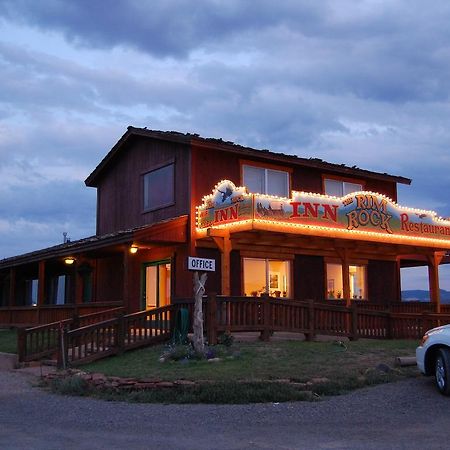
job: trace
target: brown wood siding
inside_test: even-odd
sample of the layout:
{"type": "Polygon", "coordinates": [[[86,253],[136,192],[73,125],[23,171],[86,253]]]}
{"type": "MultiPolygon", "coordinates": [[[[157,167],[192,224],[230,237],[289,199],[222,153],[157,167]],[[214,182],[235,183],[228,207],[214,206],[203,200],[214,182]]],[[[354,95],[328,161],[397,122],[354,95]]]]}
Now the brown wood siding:
{"type": "Polygon", "coordinates": [[[94,297],[95,301],[103,302],[104,301],[122,301],[123,297],[123,259],[122,255],[116,255],[110,257],[100,258],[97,260],[96,269],[96,278],[95,282],[96,290],[94,297]]]}
{"type": "Polygon", "coordinates": [[[390,183],[386,181],[380,181],[372,179],[366,180],[366,185],[365,189],[368,191],[380,193],[385,195],[391,199],[396,202],[397,200],[397,187],[395,183],[390,183]]]}
{"type": "Polygon", "coordinates": [[[292,187],[292,190],[299,191],[311,192],[316,193],[322,193],[322,175],[320,171],[309,168],[296,167],[292,175],[292,179],[291,183],[292,187]]]}
{"type": "Polygon", "coordinates": [[[294,264],[294,275],[293,279],[294,287],[294,298],[298,300],[305,300],[309,299],[318,300],[323,300],[325,289],[325,273],[324,258],[320,256],[295,255],[294,264]]]}
{"type": "Polygon", "coordinates": [[[199,248],[197,252],[198,257],[213,259],[215,260],[215,265],[216,269],[215,272],[208,272],[208,276],[206,284],[206,294],[214,293],[219,294],[221,293],[221,255],[218,249],[199,248]]]}
{"type": "Polygon", "coordinates": [[[99,235],[153,223],[189,213],[189,147],[183,144],[142,138],[130,140],[128,147],[120,152],[98,184],[98,206],[97,231],[99,235]],[[175,205],[144,213],[143,208],[143,174],[169,161],[175,161],[175,205]]]}
{"type": "Polygon", "coordinates": [[[220,181],[227,178],[238,186],[240,185],[240,170],[239,159],[236,155],[211,149],[197,148],[193,146],[192,149],[193,154],[192,165],[192,198],[195,205],[200,205],[203,196],[210,194],[215,185],[220,181]]]}
{"type": "MultiPolygon", "coordinates": [[[[239,155],[219,151],[211,149],[197,148],[193,166],[193,171],[195,183],[193,194],[196,200],[196,205],[199,205],[203,196],[209,194],[212,190],[216,183],[223,179],[228,179],[232,181],[237,185],[241,185],[240,159],[239,155]]],[[[323,193],[323,183],[322,176],[328,174],[319,169],[279,164],[280,169],[284,168],[292,170],[291,185],[291,190],[319,193],[323,193]]],[[[396,201],[396,183],[371,179],[358,178],[364,182],[366,190],[377,192],[386,195],[396,201]]],[[[253,161],[256,163],[263,163],[266,161],[262,158],[258,159],[254,158],[250,159],[247,156],[244,161],[253,161]]],[[[341,174],[334,172],[327,172],[331,175],[338,176],[341,174]]],[[[351,180],[351,178],[345,177],[345,179],[351,180]]]]}
{"type": "Polygon", "coordinates": [[[393,301],[399,301],[399,276],[397,262],[395,261],[370,260],[368,266],[368,293],[369,301],[372,303],[386,304],[393,301]]]}
{"type": "Polygon", "coordinates": [[[242,259],[239,250],[233,250],[230,254],[230,268],[231,266],[230,274],[231,278],[230,283],[231,295],[236,296],[240,296],[244,294],[242,284],[243,280],[242,265],[242,259]]]}

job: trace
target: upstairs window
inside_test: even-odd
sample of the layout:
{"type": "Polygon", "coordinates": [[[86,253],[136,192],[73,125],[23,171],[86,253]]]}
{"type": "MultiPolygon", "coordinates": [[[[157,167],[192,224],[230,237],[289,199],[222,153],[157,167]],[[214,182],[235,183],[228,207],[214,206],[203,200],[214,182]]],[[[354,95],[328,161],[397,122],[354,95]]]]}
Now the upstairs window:
{"type": "Polygon", "coordinates": [[[248,192],[255,193],[265,194],[283,197],[289,197],[289,172],[250,165],[243,165],[243,184],[247,187],[248,192]]]}
{"type": "Polygon", "coordinates": [[[325,194],[338,197],[341,197],[351,193],[363,190],[363,185],[360,183],[356,183],[345,181],[333,179],[324,179],[325,189],[325,194]]]}
{"type": "Polygon", "coordinates": [[[146,173],[143,178],[143,191],[144,189],[143,203],[144,211],[149,211],[169,206],[175,204],[175,196],[174,192],[175,188],[174,172],[174,163],[169,164],[146,173]]]}

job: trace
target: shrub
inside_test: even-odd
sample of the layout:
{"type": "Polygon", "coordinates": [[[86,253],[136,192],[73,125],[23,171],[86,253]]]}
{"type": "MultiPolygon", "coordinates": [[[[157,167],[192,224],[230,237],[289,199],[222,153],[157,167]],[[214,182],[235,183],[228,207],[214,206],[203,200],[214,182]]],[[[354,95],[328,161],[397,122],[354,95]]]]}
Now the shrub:
{"type": "Polygon", "coordinates": [[[226,332],[218,336],[218,343],[219,345],[223,345],[227,347],[231,347],[234,341],[234,337],[230,332],[226,332]]]}
{"type": "Polygon", "coordinates": [[[90,390],[88,382],[84,379],[78,376],[68,376],[70,377],[58,378],[51,381],[50,387],[52,392],[64,395],[73,395],[80,396],[87,395],[90,390]]]}

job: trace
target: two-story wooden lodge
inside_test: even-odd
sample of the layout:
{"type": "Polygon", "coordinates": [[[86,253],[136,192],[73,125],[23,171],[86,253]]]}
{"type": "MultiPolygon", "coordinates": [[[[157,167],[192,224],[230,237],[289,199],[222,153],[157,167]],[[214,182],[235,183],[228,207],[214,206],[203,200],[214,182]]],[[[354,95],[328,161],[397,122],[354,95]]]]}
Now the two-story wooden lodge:
{"type": "Polygon", "coordinates": [[[0,323],[20,324],[58,320],[76,312],[88,312],[121,304],[130,312],[169,304],[174,298],[192,297],[192,273],[187,270],[187,256],[197,256],[216,260],[216,271],[209,274],[206,291],[235,296],[260,296],[263,292],[279,298],[329,300],[349,303],[354,299],[381,304],[400,300],[400,268],[415,265],[428,265],[432,301],[439,305],[439,266],[450,246],[450,222],[437,218],[433,212],[397,206],[397,183],[411,184],[408,178],[263,150],[257,150],[216,139],[205,139],[197,135],[155,131],[130,127],[85,181],[86,185],[97,189],[97,231],[95,236],[62,244],[0,261],[0,323]]]}

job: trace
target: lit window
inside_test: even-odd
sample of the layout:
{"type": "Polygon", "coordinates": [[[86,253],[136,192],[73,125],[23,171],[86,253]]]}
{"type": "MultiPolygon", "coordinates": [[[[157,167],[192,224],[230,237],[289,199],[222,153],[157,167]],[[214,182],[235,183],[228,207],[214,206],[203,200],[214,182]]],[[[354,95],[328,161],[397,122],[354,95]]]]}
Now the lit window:
{"type": "Polygon", "coordinates": [[[248,258],[243,258],[244,287],[244,295],[249,296],[261,296],[261,294],[267,293],[273,297],[291,297],[290,274],[290,261],[248,258]]]}
{"type": "Polygon", "coordinates": [[[339,180],[329,179],[325,179],[325,194],[340,197],[344,196],[353,192],[362,191],[363,187],[361,184],[348,182],[339,180]]]}
{"type": "MultiPolygon", "coordinates": [[[[327,299],[340,299],[344,298],[343,291],[343,273],[342,264],[328,263],[326,268],[327,272],[327,299]]],[[[349,265],[349,276],[350,298],[355,299],[367,299],[366,282],[366,266],[358,265],[349,265]]]]}
{"type": "Polygon", "coordinates": [[[266,194],[283,197],[289,197],[289,173],[284,171],[270,169],[248,165],[243,165],[243,183],[249,192],[254,193],[266,194]]]}
{"type": "Polygon", "coordinates": [[[354,299],[367,299],[366,290],[366,267],[362,266],[350,265],[349,267],[350,287],[350,297],[354,299]]]}
{"type": "Polygon", "coordinates": [[[143,185],[144,193],[144,210],[147,211],[156,209],[172,205],[175,201],[174,194],[174,165],[173,163],[154,170],[144,175],[143,185]]]}
{"type": "Polygon", "coordinates": [[[164,261],[160,262],[150,263],[145,266],[145,283],[144,287],[145,305],[145,309],[148,309],[165,306],[170,304],[171,292],[171,265],[169,261],[164,261]]]}
{"type": "Polygon", "coordinates": [[[339,299],[343,298],[343,287],[342,264],[327,264],[327,299],[339,299]]]}

